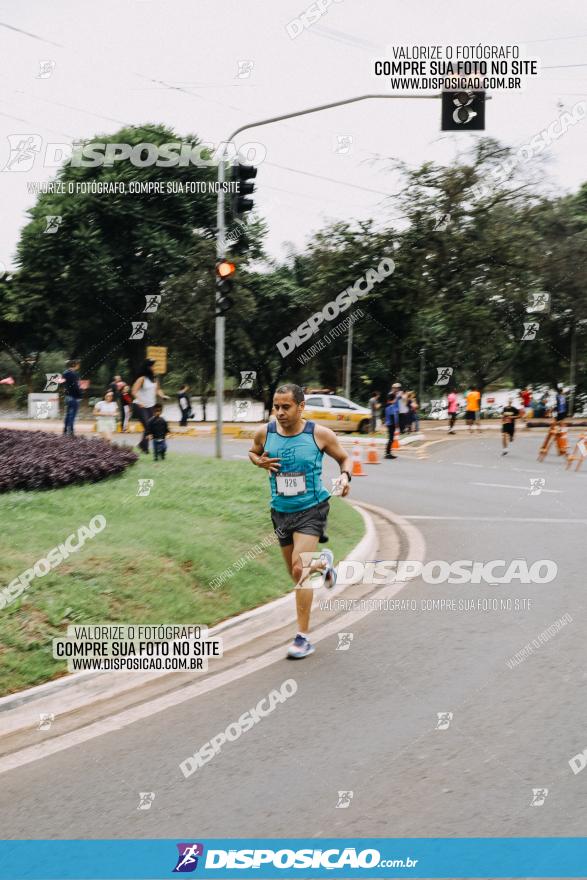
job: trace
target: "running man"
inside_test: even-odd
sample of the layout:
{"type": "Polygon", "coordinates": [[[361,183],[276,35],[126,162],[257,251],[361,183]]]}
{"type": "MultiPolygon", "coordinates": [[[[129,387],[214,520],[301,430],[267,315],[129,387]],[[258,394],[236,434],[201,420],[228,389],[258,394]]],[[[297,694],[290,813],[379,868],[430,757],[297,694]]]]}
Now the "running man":
{"type": "Polygon", "coordinates": [[[509,445],[513,442],[515,429],[515,420],[519,418],[520,414],[519,409],[512,405],[512,398],[509,397],[507,406],[502,409],[502,455],[507,455],[509,445]]]}
{"type": "Polygon", "coordinates": [[[313,592],[312,588],[302,586],[311,571],[323,571],[325,585],[334,584],[333,556],[330,550],[323,551],[320,561],[305,572],[301,554],[315,554],[319,540],[325,531],[329,507],[329,492],[322,484],[322,464],[324,452],[339,464],[341,472],[339,479],[340,495],[347,496],[350,490],[350,457],[343,449],[333,431],[303,418],[305,403],[304,392],[300,386],[288,382],[276,390],[273,401],[277,421],[262,426],[255,434],[249,456],[253,464],[268,471],[271,491],[271,516],[287,569],[295,584],[298,631],[286,654],[293,659],[302,659],[315,651],[308,638],[313,592]]]}
{"type": "Polygon", "coordinates": [[[466,422],[471,435],[473,427],[475,424],[479,433],[481,429],[480,422],[480,409],[481,395],[476,386],[473,386],[466,397],[466,414],[465,412],[466,422]]]}

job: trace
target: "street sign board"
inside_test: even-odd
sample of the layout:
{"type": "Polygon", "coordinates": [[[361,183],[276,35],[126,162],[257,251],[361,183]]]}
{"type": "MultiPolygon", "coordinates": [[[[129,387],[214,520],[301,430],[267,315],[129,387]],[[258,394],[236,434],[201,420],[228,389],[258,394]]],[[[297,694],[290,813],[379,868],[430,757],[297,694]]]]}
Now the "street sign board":
{"type": "Polygon", "coordinates": [[[163,346],[147,346],[147,358],[155,360],[155,363],[153,369],[156,374],[161,375],[167,373],[167,347],[163,346]]]}

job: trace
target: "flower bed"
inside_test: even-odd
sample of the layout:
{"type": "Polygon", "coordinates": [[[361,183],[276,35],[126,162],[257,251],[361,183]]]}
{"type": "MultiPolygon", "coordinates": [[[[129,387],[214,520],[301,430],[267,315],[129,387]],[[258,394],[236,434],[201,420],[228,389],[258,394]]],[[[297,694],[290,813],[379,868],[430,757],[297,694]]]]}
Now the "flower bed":
{"type": "Polygon", "coordinates": [[[84,482],[95,482],[120,473],[137,460],[136,454],[131,450],[112,445],[103,440],[57,435],[39,432],[0,429],[0,493],[15,490],[43,490],[84,482]]]}

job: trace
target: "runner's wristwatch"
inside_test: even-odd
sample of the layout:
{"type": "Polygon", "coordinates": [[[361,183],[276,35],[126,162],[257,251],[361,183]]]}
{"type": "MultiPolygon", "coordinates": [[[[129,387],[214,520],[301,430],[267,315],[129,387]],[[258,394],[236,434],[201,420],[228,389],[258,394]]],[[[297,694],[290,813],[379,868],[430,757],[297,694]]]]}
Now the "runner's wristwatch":
{"type": "Polygon", "coordinates": [[[350,483],[352,479],[351,474],[349,471],[343,470],[342,472],[341,470],[341,475],[344,474],[346,474],[349,482],[350,483]]]}

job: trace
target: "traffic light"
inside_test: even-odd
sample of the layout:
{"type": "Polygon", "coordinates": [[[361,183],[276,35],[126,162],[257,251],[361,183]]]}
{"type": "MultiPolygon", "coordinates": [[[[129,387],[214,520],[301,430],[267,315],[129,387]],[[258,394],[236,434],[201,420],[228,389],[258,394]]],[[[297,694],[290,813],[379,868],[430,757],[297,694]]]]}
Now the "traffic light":
{"type": "Polygon", "coordinates": [[[230,294],[232,290],[233,284],[232,276],[234,275],[236,269],[235,264],[225,260],[220,260],[216,265],[216,290],[215,303],[217,316],[223,315],[233,304],[230,294]]]}
{"type": "Polygon", "coordinates": [[[442,93],[442,104],[441,131],[462,131],[485,130],[485,91],[460,91],[447,91],[442,93]]]}
{"type": "Polygon", "coordinates": [[[257,175],[257,168],[253,166],[236,163],[232,169],[232,182],[237,185],[232,195],[232,210],[235,217],[253,209],[253,199],[245,197],[252,194],[255,190],[255,186],[252,181],[257,175]]]}

